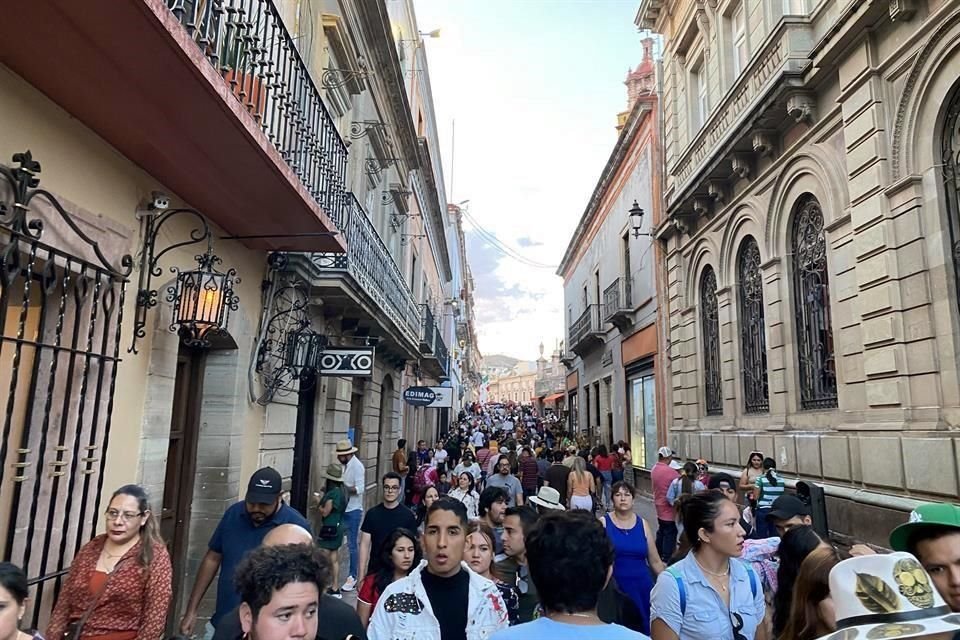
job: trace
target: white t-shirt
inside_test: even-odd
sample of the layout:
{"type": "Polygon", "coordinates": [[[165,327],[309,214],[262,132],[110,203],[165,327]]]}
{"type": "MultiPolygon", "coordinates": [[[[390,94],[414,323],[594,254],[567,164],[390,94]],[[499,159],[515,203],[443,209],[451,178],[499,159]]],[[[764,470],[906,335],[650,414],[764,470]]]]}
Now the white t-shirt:
{"type": "Polygon", "coordinates": [[[437,466],[446,462],[448,455],[447,450],[440,448],[436,450],[433,458],[433,462],[432,466],[436,467],[437,466]]]}

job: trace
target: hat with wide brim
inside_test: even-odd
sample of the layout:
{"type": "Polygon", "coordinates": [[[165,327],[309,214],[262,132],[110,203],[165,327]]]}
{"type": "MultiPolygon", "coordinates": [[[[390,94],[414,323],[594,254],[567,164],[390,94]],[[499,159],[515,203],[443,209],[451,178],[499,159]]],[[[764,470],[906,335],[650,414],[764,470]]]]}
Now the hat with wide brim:
{"type": "Polygon", "coordinates": [[[818,640],[874,640],[920,638],[940,634],[957,634],[960,630],[960,615],[951,612],[928,574],[912,554],[900,552],[861,556],[842,561],[832,568],[829,576],[830,590],[836,613],[837,631],[823,636],[818,640]]]}
{"type": "Polygon", "coordinates": [[[537,494],[529,498],[530,502],[549,509],[558,510],[565,510],[565,506],[560,503],[560,495],[558,491],[551,487],[545,486],[540,488],[537,494]]]}
{"type": "Polygon", "coordinates": [[[358,450],[348,439],[344,439],[337,442],[335,450],[335,455],[345,455],[357,452],[358,450]]]}
{"type": "Polygon", "coordinates": [[[322,477],[328,480],[342,482],[343,476],[343,466],[336,462],[334,462],[327,466],[324,472],[321,473],[322,477]]]}

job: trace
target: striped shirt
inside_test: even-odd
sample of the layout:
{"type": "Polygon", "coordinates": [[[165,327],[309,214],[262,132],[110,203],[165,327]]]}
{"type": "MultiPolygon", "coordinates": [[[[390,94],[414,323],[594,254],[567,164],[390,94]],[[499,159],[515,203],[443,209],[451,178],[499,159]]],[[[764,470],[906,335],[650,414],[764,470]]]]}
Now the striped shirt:
{"type": "Polygon", "coordinates": [[[757,506],[759,508],[770,508],[775,500],[785,493],[785,486],[783,480],[778,477],[775,471],[770,471],[773,478],[777,481],[776,485],[772,484],[765,474],[760,476],[756,479],[755,484],[760,490],[760,495],[757,506]]]}

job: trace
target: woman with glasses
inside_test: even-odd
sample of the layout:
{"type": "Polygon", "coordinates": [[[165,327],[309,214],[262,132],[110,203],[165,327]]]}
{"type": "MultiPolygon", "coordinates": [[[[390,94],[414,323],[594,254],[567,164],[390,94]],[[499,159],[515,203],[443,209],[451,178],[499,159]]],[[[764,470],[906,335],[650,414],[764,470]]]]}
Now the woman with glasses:
{"type": "Polygon", "coordinates": [[[475,480],[472,474],[468,471],[462,471],[457,478],[458,486],[450,491],[447,495],[451,498],[463,503],[467,509],[468,519],[472,521],[478,519],[478,510],[479,496],[475,490],[475,480]]]}
{"type": "Polygon", "coordinates": [[[687,556],[660,574],[651,594],[651,636],[653,640],[698,640],[705,638],[724,640],[766,640],[767,634],[764,622],[765,605],[763,589],[760,579],[748,565],[739,559],[746,535],[739,523],[740,515],[736,505],[719,492],[709,491],[686,497],[681,501],[682,522],[692,550],[687,556]]]}
{"type": "Polygon", "coordinates": [[[46,638],[96,638],[100,640],[155,640],[162,636],[172,592],[172,572],[170,558],[160,535],[157,522],[150,510],[146,491],[138,485],[125,485],[113,493],[105,514],[105,532],[87,543],[74,558],[68,575],[53,612],[46,634],[46,638]]]}

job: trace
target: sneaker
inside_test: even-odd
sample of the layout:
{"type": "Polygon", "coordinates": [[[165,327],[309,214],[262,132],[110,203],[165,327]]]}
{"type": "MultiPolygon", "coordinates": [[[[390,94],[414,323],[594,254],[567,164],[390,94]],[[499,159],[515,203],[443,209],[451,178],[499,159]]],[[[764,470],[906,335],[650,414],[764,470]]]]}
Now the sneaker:
{"type": "Polygon", "coordinates": [[[340,589],[334,590],[330,588],[326,589],[326,594],[331,596],[335,598],[342,599],[342,594],[340,589]]]}
{"type": "Polygon", "coordinates": [[[355,590],[356,586],[356,581],[353,576],[349,576],[341,588],[342,591],[350,592],[355,590]]]}

